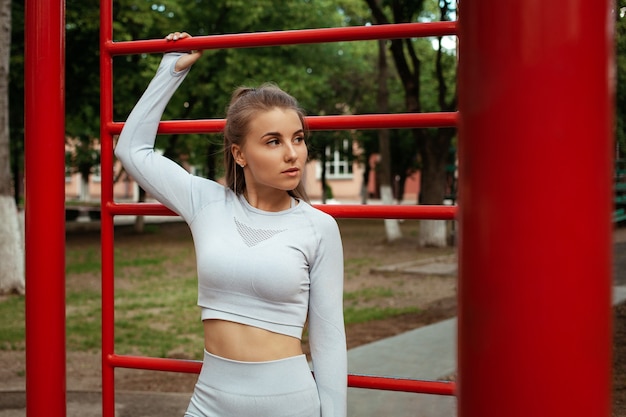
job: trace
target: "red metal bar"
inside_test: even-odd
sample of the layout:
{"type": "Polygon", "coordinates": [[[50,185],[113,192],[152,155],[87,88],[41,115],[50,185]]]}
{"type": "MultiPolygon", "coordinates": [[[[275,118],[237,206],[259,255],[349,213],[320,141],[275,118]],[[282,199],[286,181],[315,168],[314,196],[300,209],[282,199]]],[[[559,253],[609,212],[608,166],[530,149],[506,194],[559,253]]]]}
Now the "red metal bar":
{"type": "Polygon", "coordinates": [[[450,396],[455,395],[456,387],[456,383],[447,381],[428,381],[403,378],[393,378],[377,376],[369,376],[350,374],[348,377],[348,386],[355,388],[375,389],[380,390],[397,391],[436,395],[443,395],[450,396]]]}
{"type": "Polygon", "coordinates": [[[315,207],[337,218],[357,218],[400,219],[419,219],[442,220],[455,220],[456,206],[450,206],[402,205],[345,205],[315,205],[315,207]]]}
{"type": "Polygon", "coordinates": [[[412,23],[348,27],[294,30],[254,33],[245,33],[203,36],[198,36],[180,41],[175,46],[162,40],[144,40],[121,42],[108,41],[103,46],[113,55],[166,52],[182,48],[195,49],[216,49],[262,47],[286,45],[319,43],[349,41],[362,41],[369,40],[456,35],[456,22],[433,22],[431,23],[412,23]]]}
{"type": "MultiPolygon", "coordinates": [[[[405,378],[360,375],[351,373],[348,377],[348,387],[407,392],[440,395],[454,395],[456,387],[455,382],[443,381],[428,381],[405,378]]],[[[109,355],[108,360],[109,364],[116,367],[160,371],[188,373],[199,373],[203,363],[199,361],[158,358],[124,355],[109,355]]]]}
{"type": "Polygon", "coordinates": [[[613,128],[613,20],[612,1],[538,2],[483,0],[463,2],[460,11],[459,131],[460,159],[459,227],[460,233],[459,257],[458,412],[460,417],[532,416],[607,417],[611,415],[611,148],[613,128]]]}
{"type": "Polygon", "coordinates": [[[162,358],[146,357],[127,355],[119,355],[113,354],[108,356],[107,360],[110,365],[115,367],[162,371],[188,373],[200,373],[202,365],[201,361],[162,358]]]}
{"type": "MultiPolygon", "coordinates": [[[[429,205],[368,205],[348,204],[328,205],[316,204],[313,206],[337,218],[415,219],[448,220],[454,220],[456,216],[457,210],[457,206],[429,205]]],[[[113,215],[147,215],[176,216],[176,214],[161,204],[155,203],[128,203],[126,204],[108,204],[108,210],[113,215]]]]}
{"type": "Polygon", "coordinates": [[[26,368],[27,416],[37,417],[41,416],[60,417],[66,415],[65,275],[65,223],[64,200],[65,179],[64,50],[64,5],[62,1],[44,0],[25,0],[25,150],[26,186],[25,191],[26,227],[26,368]]]}
{"type": "Polygon", "coordinates": [[[112,57],[103,45],[112,40],[113,11],[112,6],[112,0],[101,0],[100,7],[100,73],[101,77],[100,112],[101,125],[100,129],[101,141],[101,218],[102,300],[102,353],[102,401],[103,417],[115,417],[115,409],[114,366],[107,360],[114,352],[114,228],[113,215],[109,209],[109,205],[113,200],[113,136],[105,127],[107,123],[113,121],[113,62],[112,57]]]}
{"type": "MultiPolygon", "coordinates": [[[[306,118],[307,124],[311,130],[317,130],[384,129],[426,128],[449,127],[456,127],[457,119],[457,112],[443,112],[440,113],[379,114],[349,115],[321,116],[310,116],[306,118]]],[[[159,126],[159,133],[164,134],[215,133],[222,131],[225,123],[225,119],[214,119],[210,120],[188,120],[162,121],[159,126]]],[[[107,124],[108,134],[120,134],[123,127],[123,122],[112,122],[107,124]]]]}

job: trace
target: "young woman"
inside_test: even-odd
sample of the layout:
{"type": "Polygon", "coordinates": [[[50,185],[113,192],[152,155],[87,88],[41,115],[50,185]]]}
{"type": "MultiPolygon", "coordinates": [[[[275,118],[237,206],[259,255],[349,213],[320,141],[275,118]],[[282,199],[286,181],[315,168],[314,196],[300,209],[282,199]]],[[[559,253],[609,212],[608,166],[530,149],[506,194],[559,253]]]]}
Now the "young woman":
{"type": "MultiPolygon", "coordinates": [[[[302,180],[308,153],[305,140],[307,131],[303,113],[294,98],[273,85],[236,89],[228,109],[224,134],[226,185],[191,175],[177,164],[153,151],[159,122],[167,103],[201,53],[166,53],[154,78],[126,121],[115,151],[128,173],[149,193],[184,219],[191,229],[196,252],[198,276],[198,301],[204,328],[204,363],[185,416],[338,417],[346,415],[347,369],[345,334],[343,319],[343,251],[338,227],[333,218],[309,205],[302,180]],[[302,332],[307,321],[314,376],[301,349],[302,332]]],[[[165,38],[172,42],[189,37],[187,33],[175,32],[165,38]]]]}

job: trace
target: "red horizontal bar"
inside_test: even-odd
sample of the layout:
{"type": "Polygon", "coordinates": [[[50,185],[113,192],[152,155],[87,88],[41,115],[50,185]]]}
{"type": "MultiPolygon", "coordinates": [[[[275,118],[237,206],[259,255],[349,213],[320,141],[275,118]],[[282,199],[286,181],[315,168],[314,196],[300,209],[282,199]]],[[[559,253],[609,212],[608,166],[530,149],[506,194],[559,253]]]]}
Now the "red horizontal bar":
{"type": "MultiPolygon", "coordinates": [[[[389,219],[419,219],[442,220],[454,220],[457,212],[457,206],[437,205],[376,205],[342,204],[333,205],[315,204],[314,207],[327,213],[336,218],[366,218],[389,219]]],[[[112,215],[145,215],[176,216],[176,214],[161,204],[155,203],[129,203],[119,204],[109,203],[106,207],[112,215]]]]}
{"type": "Polygon", "coordinates": [[[320,116],[310,116],[306,118],[307,124],[311,130],[344,130],[355,129],[359,130],[374,129],[436,128],[437,127],[456,127],[458,118],[457,112],[433,112],[431,113],[412,113],[390,114],[372,114],[350,115],[320,116]]]}
{"type": "MultiPolygon", "coordinates": [[[[455,112],[435,112],[432,113],[371,114],[353,115],[315,116],[305,117],[309,128],[314,131],[329,130],[351,130],[392,129],[456,127],[459,115],[455,112]]],[[[164,134],[215,133],[222,132],[226,119],[211,119],[207,120],[173,120],[159,122],[159,133],[164,134]]],[[[123,122],[114,122],[107,125],[110,134],[119,134],[123,127],[123,122]]]]}
{"type": "Polygon", "coordinates": [[[105,42],[103,48],[113,55],[120,55],[142,53],[152,53],[172,51],[184,49],[213,49],[263,47],[348,41],[359,41],[383,39],[394,39],[456,35],[457,29],[456,22],[431,22],[427,23],[410,23],[364,26],[279,31],[198,36],[173,43],[162,40],[142,40],[118,42],[105,42]]]}
{"type": "MultiPolygon", "coordinates": [[[[348,377],[348,387],[419,393],[439,395],[455,395],[456,385],[454,382],[441,381],[428,381],[404,378],[395,378],[375,376],[369,376],[350,374],[348,377]]],[[[108,364],[114,367],[160,371],[190,373],[199,373],[202,366],[202,361],[159,358],[112,354],[107,357],[108,364]]]]}
{"type": "Polygon", "coordinates": [[[389,219],[418,219],[441,220],[454,220],[457,212],[457,206],[431,205],[370,205],[348,204],[338,204],[336,205],[314,205],[314,207],[331,215],[336,218],[366,218],[389,219]]]}
{"type": "Polygon", "coordinates": [[[447,395],[451,396],[455,395],[456,387],[456,383],[447,381],[428,381],[404,378],[372,376],[367,376],[350,374],[348,377],[348,387],[361,388],[418,393],[440,395],[447,395]]]}
{"type": "Polygon", "coordinates": [[[127,203],[121,204],[108,202],[106,208],[111,215],[143,215],[166,216],[177,216],[177,214],[161,204],[157,203],[127,203]]]}
{"type": "Polygon", "coordinates": [[[107,357],[108,364],[115,367],[126,368],[150,370],[173,372],[196,373],[200,372],[202,365],[201,361],[173,359],[146,357],[112,354],[107,357]]]}

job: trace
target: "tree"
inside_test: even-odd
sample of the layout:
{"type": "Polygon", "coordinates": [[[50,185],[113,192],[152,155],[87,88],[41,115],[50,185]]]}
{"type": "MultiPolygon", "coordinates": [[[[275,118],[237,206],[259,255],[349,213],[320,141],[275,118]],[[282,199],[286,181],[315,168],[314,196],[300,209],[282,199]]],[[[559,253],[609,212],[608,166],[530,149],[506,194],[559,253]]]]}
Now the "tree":
{"type": "Polygon", "coordinates": [[[13,187],[10,166],[9,123],[9,68],[11,41],[11,0],[0,0],[0,220],[0,266],[0,293],[16,292],[21,294],[25,293],[24,262],[24,256],[21,230],[18,212],[12,191],[13,187]]]}
{"type": "MultiPolygon", "coordinates": [[[[418,146],[421,165],[421,176],[419,204],[443,204],[446,187],[446,167],[450,145],[455,134],[455,129],[413,129],[413,135],[418,146]]],[[[418,50],[420,42],[410,39],[396,39],[391,41],[390,49],[395,63],[396,70],[404,86],[406,110],[410,112],[421,112],[426,110],[427,97],[422,88],[422,82],[425,58],[425,49],[418,50]]],[[[424,0],[386,0],[381,8],[377,0],[365,0],[371,9],[374,20],[377,24],[406,23],[415,21],[425,9],[426,4],[424,0]],[[392,13],[393,19],[388,18],[387,13],[392,13]]],[[[453,111],[456,107],[456,90],[451,88],[452,83],[448,73],[450,69],[450,57],[443,49],[439,38],[435,59],[434,75],[436,82],[436,111],[453,111]]],[[[419,241],[422,246],[447,246],[445,221],[422,220],[420,224],[419,241]]],[[[438,1],[439,20],[449,20],[453,6],[451,1],[438,1]]]]}

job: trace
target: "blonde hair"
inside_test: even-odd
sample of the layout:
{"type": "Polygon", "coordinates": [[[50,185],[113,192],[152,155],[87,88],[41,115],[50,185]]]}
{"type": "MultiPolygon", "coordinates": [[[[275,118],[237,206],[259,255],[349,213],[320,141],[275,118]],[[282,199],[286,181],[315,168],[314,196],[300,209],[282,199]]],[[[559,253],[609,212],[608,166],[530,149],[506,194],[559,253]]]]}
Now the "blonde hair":
{"type": "MultiPolygon", "coordinates": [[[[239,195],[245,191],[246,185],[242,167],[237,164],[232,154],[232,145],[243,147],[250,123],[259,112],[269,111],[276,108],[294,110],[301,121],[306,139],[310,131],[306,124],[304,112],[299,106],[297,100],[274,84],[266,83],[257,88],[239,87],[233,93],[227,110],[224,131],[224,161],[226,186],[239,195]]],[[[291,196],[309,202],[308,196],[305,190],[303,178],[294,190],[287,191],[291,196]]]]}

